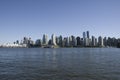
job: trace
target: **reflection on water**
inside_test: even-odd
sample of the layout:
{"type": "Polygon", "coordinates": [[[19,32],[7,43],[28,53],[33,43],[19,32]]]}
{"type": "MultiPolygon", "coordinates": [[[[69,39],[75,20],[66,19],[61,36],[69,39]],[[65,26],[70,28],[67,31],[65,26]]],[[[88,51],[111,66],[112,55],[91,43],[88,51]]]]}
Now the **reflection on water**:
{"type": "Polygon", "coordinates": [[[0,80],[119,80],[120,78],[120,57],[119,59],[120,53],[120,49],[114,48],[65,48],[51,49],[33,48],[15,48],[11,49],[7,48],[1,48],[0,51],[0,80]]]}

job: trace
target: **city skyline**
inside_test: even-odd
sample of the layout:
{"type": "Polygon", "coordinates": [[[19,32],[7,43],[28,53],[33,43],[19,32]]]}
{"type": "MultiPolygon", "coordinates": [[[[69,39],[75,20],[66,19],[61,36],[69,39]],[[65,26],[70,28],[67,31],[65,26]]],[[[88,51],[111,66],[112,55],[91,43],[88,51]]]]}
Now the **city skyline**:
{"type": "Polygon", "coordinates": [[[83,36],[73,36],[75,35],[67,36],[65,37],[61,35],[57,36],[54,34],[51,35],[51,39],[50,37],[49,39],[47,34],[43,34],[43,37],[42,38],[38,38],[34,41],[31,37],[23,37],[23,39],[19,40],[17,40],[12,43],[1,44],[0,47],[25,47],[30,48],[37,47],[48,48],[52,48],[67,47],[92,47],[90,48],[99,47],[119,47],[120,45],[120,38],[110,37],[101,37],[103,36],[96,37],[92,35],[90,37],[90,33],[89,31],[85,31],[84,33],[83,31],[83,36]]]}
{"type": "Polygon", "coordinates": [[[11,42],[12,42],[17,39],[21,40],[20,39],[25,36],[30,37],[34,40],[43,36],[43,33],[47,34],[51,34],[49,36],[54,33],[57,37],[59,35],[68,36],[72,35],[77,36],[81,36],[83,35],[82,32],[88,30],[89,30],[92,35],[96,37],[102,36],[103,37],[114,37],[119,38],[120,34],[119,36],[120,30],[119,32],[120,26],[119,20],[120,22],[120,4],[119,6],[120,0],[1,0],[0,3],[0,12],[1,10],[0,17],[0,43],[11,42]]]}
{"type": "MultiPolygon", "coordinates": [[[[18,41],[22,41],[23,38],[28,38],[35,42],[38,38],[39,39],[42,41],[42,44],[46,44],[46,42],[48,42],[51,38],[52,40],[54,35],[54,38],[62,36],[60,37],[65,38],[72,36],[76,37],[75,38],[79,37],[83,39],[87,38],[92,40],[93,37],[97,39],[98,41],[99,37],[105,38],[108,39],[106,38],[111,38],[120,39],[120,37],[116,38],[118,37],[104,36],[100,36],[102,35],[96,36],[92,34],[90,34],[91,32],[87,30],[88,31],[84,31],[81,33],[81,37],[80,35],[71,35],[73,34],[69,35],[65,36],[67,35],[60,35],[62,34],[57,35],[53,33],[54,34],[48,34],[44,33],[46,34],[41,34],[40,36],[35,38],[35,39],[30,36],[24,36],[18,39],[16,39],[11,42],[7,42],[1,43],[0,41],[0,44],[13,43],[18,40],[18,41]]],[[[54,42],[53,43],[54,45],[54,42]]]]}

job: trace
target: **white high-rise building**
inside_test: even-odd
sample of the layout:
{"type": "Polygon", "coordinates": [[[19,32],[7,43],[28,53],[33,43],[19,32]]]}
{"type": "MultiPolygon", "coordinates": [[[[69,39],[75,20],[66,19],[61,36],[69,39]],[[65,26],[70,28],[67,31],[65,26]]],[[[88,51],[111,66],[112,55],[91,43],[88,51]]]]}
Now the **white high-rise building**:
{"type": "Polygon", "coordinates": [[[83,42],[84,46],[90,46],[89,33],[89,31],[85,32],[83,32],[83,42]]]}
{"type": "Polygon", "coordinates": [[[52,34],[51,39],[52,45],[56,45],[56,38],[55,34],[52,34]]]}
{"type": "Polygon", "coordinates": [[[84,41],[85,45],[83,46],[89,46],[89,39],[87,38],[86,37],[84,41]]]}
{"type": "Polygon", "coordinates": [[[72,37],[70,35],[69,40],[69,46],[72,46],[72,37]]]}

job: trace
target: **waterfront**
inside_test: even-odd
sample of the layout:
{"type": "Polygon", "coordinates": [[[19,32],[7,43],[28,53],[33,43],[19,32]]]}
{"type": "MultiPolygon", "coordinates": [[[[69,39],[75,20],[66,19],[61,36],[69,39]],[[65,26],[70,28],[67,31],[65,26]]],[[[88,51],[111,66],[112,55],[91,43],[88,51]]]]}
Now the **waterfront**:
{"type": "Polygon", "coordinates": [[[120,49],[118,48],[57,48],[53,49],[49,48],[0,48],[0,80],[119,80],[120,78],[120,49]]]}

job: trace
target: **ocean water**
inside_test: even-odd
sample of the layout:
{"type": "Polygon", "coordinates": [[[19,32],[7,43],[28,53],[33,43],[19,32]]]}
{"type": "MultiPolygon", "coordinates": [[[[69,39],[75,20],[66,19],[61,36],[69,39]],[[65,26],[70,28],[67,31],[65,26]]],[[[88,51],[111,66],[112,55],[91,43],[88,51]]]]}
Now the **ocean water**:
{"type": "Polygon", "coordinates": [[[58,48],[54,49],[50,48],[0,48],[0,80],[120,80],[120,49],[118,48],[58,48]]]}

